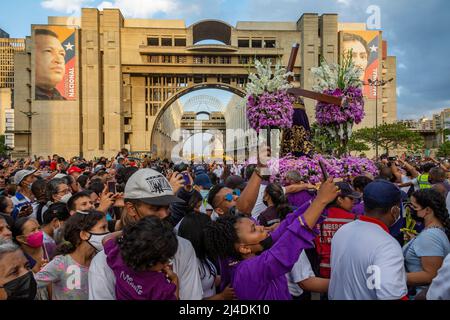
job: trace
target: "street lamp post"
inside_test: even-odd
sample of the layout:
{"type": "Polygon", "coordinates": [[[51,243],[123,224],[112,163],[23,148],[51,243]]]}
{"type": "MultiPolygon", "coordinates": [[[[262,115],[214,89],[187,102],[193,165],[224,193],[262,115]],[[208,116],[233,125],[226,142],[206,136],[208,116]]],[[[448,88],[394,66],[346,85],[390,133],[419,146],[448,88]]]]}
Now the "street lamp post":
{"type": "Polygon", "coordinates": [[[32,124],[31,126],[32,117],[39,114],[37,112],[27,111],[28,112],[23,111],[19,111],[29,118],[28,119],[28,130],[29,132],[27,142],[28,155],[31,157],[31,130],[32,124]]]}
{"type": "Polygon", "coordinates": [[[378,160],[378,143],[379,145],[378,138],[378,87],[381,87],[394,80],[391,78],[388,80],[379,80],[378,78],[374,80],[368,78],[368,84],[364,83],[364,85],[368,85],[376,88],[376,96],[375,117],[376,115],[375,124],[375,129],[376,129],[375,133],[375,137],[376,141],[375,140],[376,150],[376,157],[378,160]]]}

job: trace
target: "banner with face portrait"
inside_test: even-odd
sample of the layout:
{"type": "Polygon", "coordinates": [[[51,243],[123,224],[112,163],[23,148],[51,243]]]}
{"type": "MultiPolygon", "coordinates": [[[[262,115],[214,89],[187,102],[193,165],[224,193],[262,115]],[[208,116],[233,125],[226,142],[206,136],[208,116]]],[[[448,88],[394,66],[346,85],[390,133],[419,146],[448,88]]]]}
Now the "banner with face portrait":
{"type": "Polygon", "coordinates": [[[77,47],[76,40],[76,28],[61,26],[33,26],[34,53],[35,85],[35,100],[51,100],[72,101],[77,99],[77,84],[76,53],[77,47]]]}
{"type": "Polygon", "coordinates": [[[376,99],[376,87],[367,86],[369,79],[376,80],[379,76],[378,72],[379,66],[379,59],[382,53],[381,40],[381,31],[341,31],[341,53],[345,54],[352,49],[353,60],[355,64],[363,70],[363,74],[361,76],[361,80],[367,85],[364,85],[364,96],[369,99],[376,99]]]}

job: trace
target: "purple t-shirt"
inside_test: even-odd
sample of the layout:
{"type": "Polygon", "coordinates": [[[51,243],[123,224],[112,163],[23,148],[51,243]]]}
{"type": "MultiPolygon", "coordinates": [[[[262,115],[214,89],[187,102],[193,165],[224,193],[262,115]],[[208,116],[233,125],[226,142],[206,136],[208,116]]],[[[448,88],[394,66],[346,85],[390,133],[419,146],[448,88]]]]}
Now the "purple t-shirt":
{"type": "Polygon", "coordinates": [[[115,239],[111,239],[104,244],[104,251],[107,256],[107,264],[112,270],[116,278],[115,292],[117,300],[176,300],[176,284],[170,283],[162,272],[148,271],[135,271],[126,265],[122,258],[119,247],[115,239]]]}
{"type": "Polygon", "coordinates": [[[354,205],[352,210],[351,212],[358,215],[364,215],[364,205],[363,201],[360,202],[354,205]]]}
{"type": "Polygon", "coordinates": [[[234,276],[235,268],[238,263],[239,263],[237,260],[229,258],[220,258],[218,262],[219,262],[221,280],[220,285],[220,292],[222,292],[226,287],[232,283],[234,276]]]}
{"type": "Polygon", "coordinates": [[[302,206],[305,203],[311,200],[315,197],[314,194],[306,190],[305,190],[294,193],[287,194],[287,199],[289,204],[294,207],[298,208],[302,206]]]}
{"type": "Polygon", "coordinates": [[[305,212],[308,205],[307,205],[291,214],[281,223],[279,228],[272,235],[274,242],[273,246],[259,255],[242,261],[237,264],[233,273],[232,284],[236,295],[239,300],[291,300],[291,296],[288,289],[287,279],[285,274],[291,271],[294,265],[298,260],[302,250],[313,246],[312,241],[317,235],[301,226],[298,217],[305,212]]]}

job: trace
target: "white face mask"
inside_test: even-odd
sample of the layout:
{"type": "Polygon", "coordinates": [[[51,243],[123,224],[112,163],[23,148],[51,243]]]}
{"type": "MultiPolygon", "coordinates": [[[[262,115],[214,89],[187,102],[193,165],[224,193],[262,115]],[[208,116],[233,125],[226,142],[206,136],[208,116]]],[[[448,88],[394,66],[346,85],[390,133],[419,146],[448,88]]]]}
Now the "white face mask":
{"type": "Polygon", "coordinates": [[[103,250],[103,246],[102,242],[105,237],[111,233],[108,232],[100,234],[90,233],[90,238],[87,240],[90,245],[98,252],[103,250]]]}
{"type": "Polygon", "coordinates": [[[66,194],[62,197],[61,198],[59,202],[61,202],[67,204],[67,203],[72,196],[72,193],[67,193],[69,194],[66,194]]]}

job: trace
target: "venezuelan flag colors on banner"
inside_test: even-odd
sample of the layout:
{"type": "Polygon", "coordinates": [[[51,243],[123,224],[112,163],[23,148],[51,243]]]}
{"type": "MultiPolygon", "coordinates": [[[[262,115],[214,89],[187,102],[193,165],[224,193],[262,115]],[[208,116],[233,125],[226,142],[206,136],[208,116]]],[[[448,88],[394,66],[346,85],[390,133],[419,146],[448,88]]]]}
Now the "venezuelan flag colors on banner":
{"type": "MultiPolygon", "coordinates": [[[[363,76],[361,79],[367,85],[369,79],[375,80],[380,77],[378,73],[379,65],[379,61],[382,53],[381,38],[381,31],[351,31],[343,31],[341,37],[341,43],[342,53],[345,53],[352,49],[353,59],[355,64],[364,70],[363,76]]],[[[366,85],[364,85],[364,96],[369,99],[376,99],[376,88],[366,85]]]]}
{"type": "MultiPolygon", "coordinates": [[[[53,60],[50,65],[40,68],[36,67],[36,71],[35,75],[37,87],[39,83],[38,78],[43,82],[42,77],[42,73],[47,73],[45,68],[49,68],[50,72],[52,71],[55,64],[61,65],[62,59],[57,58],[64,52],[64,74],[61,81],[61,77],[53,77],[55,78],[54,82],[58,81],[54,87],[60,95],[56,94],[57,98],[52,98],[56,95],[49,95],[49,100],[67,100],[72,101],[77,99],[77,78],[76,55],[77,46],[76,29],[77,28],[61,26],[33,26],[35,38],[35,65],[37,65],[38,59],[45,60],[36,51],[38,47],[36,38],[37,30],[47,30],[56,35],[60,45],[54,42],[54,37],[45,37],[39,41],[48,41],[48,44],[44,43],[45,44],[40,43],[41,48],[45,51],[46,49],[45,45],[52,48],[54,52],[53,60]]],[[[36,93],[36,99],[41,100],[47,100],[41,95],[39,99],[36,93]]]]}

